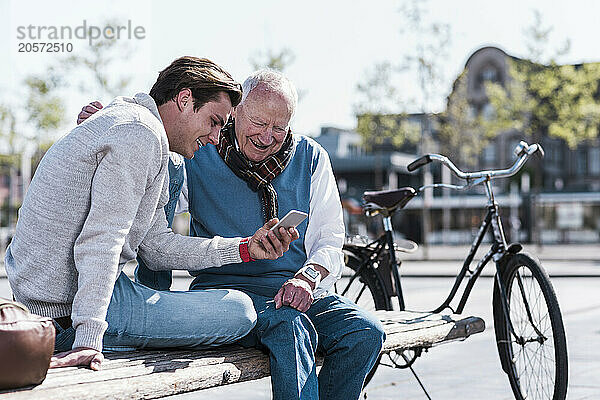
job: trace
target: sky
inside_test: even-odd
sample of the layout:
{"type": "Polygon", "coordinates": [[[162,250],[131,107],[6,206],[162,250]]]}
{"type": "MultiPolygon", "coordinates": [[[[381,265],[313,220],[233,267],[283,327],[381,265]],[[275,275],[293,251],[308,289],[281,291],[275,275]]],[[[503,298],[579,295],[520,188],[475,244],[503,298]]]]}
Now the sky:
{"type": "MultiPolygon", "coordinates": [[[[285,0],[175,1],[114,1],[86,2],[1,0],[0,8],[0,102],[17,108],[22,107],[25,95],[24,78],[31,74],[42,74],[52,65],[60,67],[66,53],[37,53],[17,52],[21,43],[42,41],[27,38],[19,39],[19,26],[69,26],[73,29],[83,24],[104,27],[108,20],[143,27],[143,39],[118,39],[130,49],[110,66],[111,77],[130,76],[131,82],[123,96],[142,91],[148,92],[159,71],[180,55],[191,55],[210,58],[224,67],[241,83],[252,70],[250,58],[262,51],[288,49],[294,53],[294,61],[285,71],[302,94],[292,125],[294,131],[315,136],[323,125],[351,129],[355,127],[354,106],[358,100],[356,85],[365,80],[366,72],[378,62],[398,62],[414,48],[410,37],[401,32],[407,21],[400,11],[401,1],[368,0],[361,1],[321,0],[289,1],[285,0]]],[[[558,48],[565,39],[571,39],[571,50],[558,61],[569,63],[600,60],[600,2],[579,0],[561,1],[507,0],[500,2],[461,0],[431,0],[426,3],[425,20],[450,25],[451,39],[445,55],[440,59],[444,80],[432,98],[427,111],[441,111],[453,81],[463,68],[468,57],[477,49],[489,45],[497,46],[512,55],[527,57],[524,30],[534,22],[533,10],[540,10],[544,25],[552,27],[551,44],[558,48]]],[[[93,90],[65,85],[61,95],[65,100],[69,120],[64,127],[65,133],[73,125],[79,109],[87,102],[98,99],[107,104],[111,99],[93,90]]],[[[408,101],[409,111],[418,111],[420,94],[416,76],[406,72],[399,84],[402,97],[408,101]]],[[[83,39],[67,40],[73,47],[72,55],[84,52],[89,41],[83,39]]],[[[75,81],[79,72],[74,70],[69,76],[75,81]]]]}

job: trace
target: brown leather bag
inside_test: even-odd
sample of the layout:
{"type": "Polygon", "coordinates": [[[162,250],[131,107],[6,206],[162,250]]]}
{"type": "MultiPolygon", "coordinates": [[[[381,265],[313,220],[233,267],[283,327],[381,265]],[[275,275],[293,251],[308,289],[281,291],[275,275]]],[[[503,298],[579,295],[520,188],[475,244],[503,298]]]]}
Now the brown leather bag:
{"type": "Polygon", "coordinates": [[[55,329],[51,318],[41,317],[30,313],[26,307],[19,303],[0,298],[0,389],[9,389],[32,385],[40,384],[45,378],[54,349],[55,329]]]}

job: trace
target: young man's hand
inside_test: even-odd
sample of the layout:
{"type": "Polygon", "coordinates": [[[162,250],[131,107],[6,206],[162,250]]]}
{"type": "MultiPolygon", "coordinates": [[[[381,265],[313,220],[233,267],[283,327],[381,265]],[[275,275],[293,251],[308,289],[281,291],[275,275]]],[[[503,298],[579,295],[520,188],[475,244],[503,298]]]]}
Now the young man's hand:
{"type": "Polygon", "coordinates": [[[270,259],[274,260],[282,256],[284,252],[288,250],[290,242],[299,238],[299,232],[294,228],[279,228],[279,237],[273,232],[268,230],[278,222],[278,218],[274,218],[261,227],[256,232],[249,240],[248,245],[248,249],[250,256],[254,259],[270,259]]]}
{"type": "Polygon", "coordinates": [[[95,349],[80,347],[81,348],[76,348],[69,351],[56,354],[51,359],[49,368],[57,368],[71,366],[81,366],[79,365],[87,366],[91,369],[96,371],[100,370],[102,361],[104,360],[103,354],[95,349]]]}
{"type": "Polygon", "coordinates": [[[98,111],[103,108],[103,106],[100,102],[96,101],[94,101],[83,107],[81,112],[78,115],[77,122],[78,126],[80,124],[92,115],[96,113],[98,111]]]}

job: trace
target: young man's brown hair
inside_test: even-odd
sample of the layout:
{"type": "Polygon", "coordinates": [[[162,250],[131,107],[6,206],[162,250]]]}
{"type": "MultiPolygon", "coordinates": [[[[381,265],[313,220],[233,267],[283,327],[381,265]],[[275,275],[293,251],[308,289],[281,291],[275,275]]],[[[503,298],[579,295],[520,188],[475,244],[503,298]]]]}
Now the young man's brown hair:
{"type": "Polygon", "coordinates": [[[186,56],[174,60],[170,65],[160,72],[158,77],[149,94],[159,106],[175,99],[182,89],[186,88],[191,89],[195,111],[210,101],[216,101],[219,97],[219,92],[223,91],[227,93],[233,107],[238,105],[242,97],[242,86],[234,80],[229,73],[209,59],[186,56]]]}

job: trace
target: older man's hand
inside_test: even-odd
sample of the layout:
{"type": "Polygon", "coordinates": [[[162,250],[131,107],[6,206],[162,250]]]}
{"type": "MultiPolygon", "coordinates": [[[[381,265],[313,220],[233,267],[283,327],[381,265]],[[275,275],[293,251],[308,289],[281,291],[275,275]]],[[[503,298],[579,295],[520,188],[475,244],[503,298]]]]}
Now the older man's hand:
{"type": "Polygon", "coordinates": [[[261,227],[256,232],[249,240],[248,245],[248,249],[250,256],[254,259],[276,259],[282,256],[289,248],[291,241],[298,239],[299,235],[298,231],[294,228],[279,228],[279,236],[269,229],[278,223],[278,219],[274,218],[261,227]]]}
{"type": "Polygon", "coordinates": [[[314,301],[311,285],[306,281],[298,277],[294,277],[285,282],[279,290],[274,298],[276,309],[278,309],[285,305],[289,306],[296,309],[301,312],[306,312],[310,307],[314,301]]]}
{"type": "Polygon", "coordinates": [[[77,122],[78,126],[80,124],[92,115],[96,113],[98,111],[103,108],[103,106],[100,102],[96,101],[94,101],[83,107],[81,111],[78,115],[77,122]]]}

